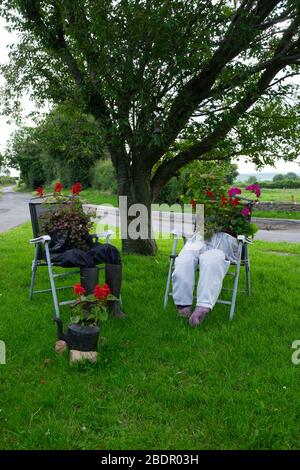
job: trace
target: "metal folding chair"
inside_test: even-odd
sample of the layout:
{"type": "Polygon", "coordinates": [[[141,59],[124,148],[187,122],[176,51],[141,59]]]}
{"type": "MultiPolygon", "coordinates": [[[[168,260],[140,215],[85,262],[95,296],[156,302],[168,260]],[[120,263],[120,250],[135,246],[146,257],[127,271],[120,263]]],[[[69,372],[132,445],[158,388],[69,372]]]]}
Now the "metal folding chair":
{"type": "MultiPolygon", "coordinates": [[[[31,300],[34,294],[51,292],[56,316],[59,317],[60,312],[59,307],[64,305],[73,303],[75,300],[58,301],[57,291],[60,291],[74,287],[72,286],[55,287],[55,279],[77,274],[80,272],[79,270],[61,273],[54,273],[52,268],[56,265],[51,260],[49,246],[51,238],[48,234],[40,235],[40,221],[42,216],[49,211],[54,211],[58,205],[56,202],[43,204],[41,198],[37,197],[32,197],[29,203],[29,207],[34,238],[28,241],[35,246],[35,254],[32,263],[32,269],[31,282],[29,292],[29,297],[31,300]],[[48,289],[34,290],[37,269],[42,266],[47,267],[50,281],[50,288],[48,289]]],[[[92,237],[97,240],[100,238],[106,238],[106,243],[110,243],[110,237],[113,233],[112,231],[108,230],[97,235],[93,233],[92,237]]],[[[106,266],[99,266],[99,269],[104,269],[106,266]]],[[[52,195],[47,195],[48,197],[52,195]]]]}
{"type": "MultiPolygon", "coordinates": [[[[250,296],[251,292],[250,262],[248,246],[252,241],[244,235],[240,235],[237,237],[238,245],[237,258],[236,262],[230,265],[234,267],[234,271],[228,271],[227,276],[231,276],[233,279],[233,285],[232,289],[222,287],[222,291],[228,291],[232,293],[231,300],[218,299],[217,303],[231,306],[230,307],[230,314],[229,319],[232,320],[234,315],[237,296],[237,292],[242,292],[250,296]],[[246,290],[238,291],[239,278],[240,274],[240,270],[242,266],[244,266],[246,275],[246,290]]],[[[166,307],[169,299],[172,295],[171,285],[173,269],[174,271],[175,260],[178,255],[177,253],[178,243],[182,237],[184,244],[185,244],[190,235],[173,231],[172,233],[174,237],[172,252],[170,256],[170,261],[166,287],[164,298],[164,307],[166,307]]],[[[239,199],[245,202],[252,212],[254,201],[240,196],[239,199]]],[[[248,219],[251,220],[251,213],[248,219]]]]}

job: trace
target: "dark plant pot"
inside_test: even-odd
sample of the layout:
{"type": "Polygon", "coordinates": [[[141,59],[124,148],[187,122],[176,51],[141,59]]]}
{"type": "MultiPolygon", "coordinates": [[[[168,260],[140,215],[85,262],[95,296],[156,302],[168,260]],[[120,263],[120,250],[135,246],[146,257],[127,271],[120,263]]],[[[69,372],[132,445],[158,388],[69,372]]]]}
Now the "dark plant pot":
{"type": "Polygon", "coordinates": [[[84,326],[79,324],[71,323],[68,326],[68,328],[66,336],[68,348],[73,350],[84,351],[98,351],[98,342],[100,330],[99,326],[84,326]]]}
{"type": "Polygon", "coordinates": [[[88,295],[93,293],[95,288],[99,281],[99,268],[97,267],[94,267],[90,268],[80,268],[80,281],[81,285],[85,288],[86,294],[88,295]]]}

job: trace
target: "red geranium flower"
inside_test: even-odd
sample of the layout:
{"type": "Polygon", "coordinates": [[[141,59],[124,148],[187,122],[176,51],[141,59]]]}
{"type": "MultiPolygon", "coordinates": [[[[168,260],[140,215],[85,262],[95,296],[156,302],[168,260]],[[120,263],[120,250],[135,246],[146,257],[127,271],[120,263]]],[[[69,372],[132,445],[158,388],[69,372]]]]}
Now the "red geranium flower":
{"type": "Polygon", "coordinates": [[[214,194],[212,191],[206,191],[206,195],[211,198],[215,195],[214,194]]]}
{"type": "Polygon", "coordinates": [[[44,191],[43,187],[38,187],[36,190],[36,192],[39,197],[43,197],[44,195],[44,191]]]}
{"type": "Polygon", "coordinates": [[[228,198],[224,196],[222,196],[221,200],[222,206],[224,206],[228,204],[228,198]]]}
{"type": "Polygon", "coordinates": [[[81,296],[85,294],[85,288],[79,283],[75,283],[77,284],[74,284],[73,290],[76,295],[81,296]]]}
{"type": "Polygon", "coordinates": [[[106,300],[111,291],[108,285],[106,284],[105,284],[101,287],[98,285],[97,284],[94,290],[94,295],[96,299],[101,300],[106,300]]]}
{"type": "Polygon", "coordinates": [[[63,187],[62,183],[61,182],[57,182],[54,187],[54,193],[60,193],[62,191],[63,187]]]}
{"type": "Polygon", "coordinates": [[[80,182],[78,182],[74,184],[71,189],[73,195],[79,195],[79,194],[82,190],[82,186],[80,182]]]}
{"type": "Polygon", "coordinates": [[[230,202],[233,206],[236,206],[240,204],[240,202],[238,198],[232,198],[231,197],[230,202]]]}

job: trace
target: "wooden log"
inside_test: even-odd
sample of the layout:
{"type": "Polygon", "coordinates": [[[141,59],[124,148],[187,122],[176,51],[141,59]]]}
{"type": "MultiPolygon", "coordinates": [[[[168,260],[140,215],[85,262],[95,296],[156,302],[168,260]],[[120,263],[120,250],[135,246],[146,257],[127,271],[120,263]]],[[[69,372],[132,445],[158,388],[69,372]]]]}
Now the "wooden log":
{"type": "Polygon", "coordinates": [[[69,358],[70,360],[70,364],[73,364],[79,362],[87,361],[92,363],[96,363],[98,358],[98,352],[94,351],[87,351],[70,350],[70,354],[69,358]]]}

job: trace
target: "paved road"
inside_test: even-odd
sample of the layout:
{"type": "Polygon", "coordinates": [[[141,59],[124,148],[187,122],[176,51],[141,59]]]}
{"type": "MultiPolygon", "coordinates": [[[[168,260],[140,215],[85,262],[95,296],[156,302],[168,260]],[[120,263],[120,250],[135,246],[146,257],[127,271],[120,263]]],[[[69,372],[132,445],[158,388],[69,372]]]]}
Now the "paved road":
{"type": "MultiPolygon", "coordinates": [[[[170,224],[168,217],[170,213],[165,213],[167,218],[164,218],[164,213],[158,212],[153,211],[152,216],[152,220],[154,232],[166,233],[170,233],[170,229],[174,229],[180,232],[191,233],[193,224],[188,222],[182,227],[181,215],[174,216],[174,222],[170,224]]],[[[298,229],[294,226],[290,228],[287,227],[281,230],[259,230],[256,235],[256,240],[261,240],[275,242],[279,242],[300,243],[300,224],[298,229]]],[[[103,206],[89,205],[92,209],[97,209],[97,214],[102,217],[105,213],[104,223],[103,225],[107,224],[112,230],[120,225],[118,213],[118,209],[112,207],[106,208],[103,206]]],[[[102,229],[99,226],[99,231],[102,229]]]]}
{"type": "Polygon", "coordinates": [[[257,234],[256,235],[255,239],[260,240],[276,242],[300,243],[300,230],[293,230],[287,229],[289,230],[259,230],[257,234]]]}
{"type": "Polygon", "coordinates": [[[12,185],[11,187],[7,187],[1,190],[2,196],[0,199],[0,232],[3,232],[7,230],[17,226],[25,222],[29,219],[29,215],[28,202],[30,198],[30,194],[18,192],[14,192],[12,185]]]}
{"type": "MultiPolygon", "coordinates": [[[[0,232],[3,232],[9,229],[17,226],[29,220],[28,202],[30,198],[30,194],[13,191],[13,186],[1,190],[3,194],[0,200],[0,232]]],[[[300,228],[299,230],[292,228],[285,230],[259,230],[256,236],[256,239],[269,241],[280,242],[300,243],[300,228]]],[[[164,218],[159,212],[153,212],[153,226],[155,232],[160,231],[164,233],[170,233],[170,224],[164,220],[164,218]]],[[[105,211],[109,213],[106,216],[105,222],[113,228],[120,225],[119,224],[117,213],[118,210],[114,208],[105,209],[105,211]]],[[[173,228],[180,230],[182,227],[181,222],[176,216],[175,218],[173,228]]],[[[191,231],[191,224],[187,224],[184,231],[188,232],[191,231]]],[[[103,206],[98,206],[99,215],[103,213],[103,206]]]]}

